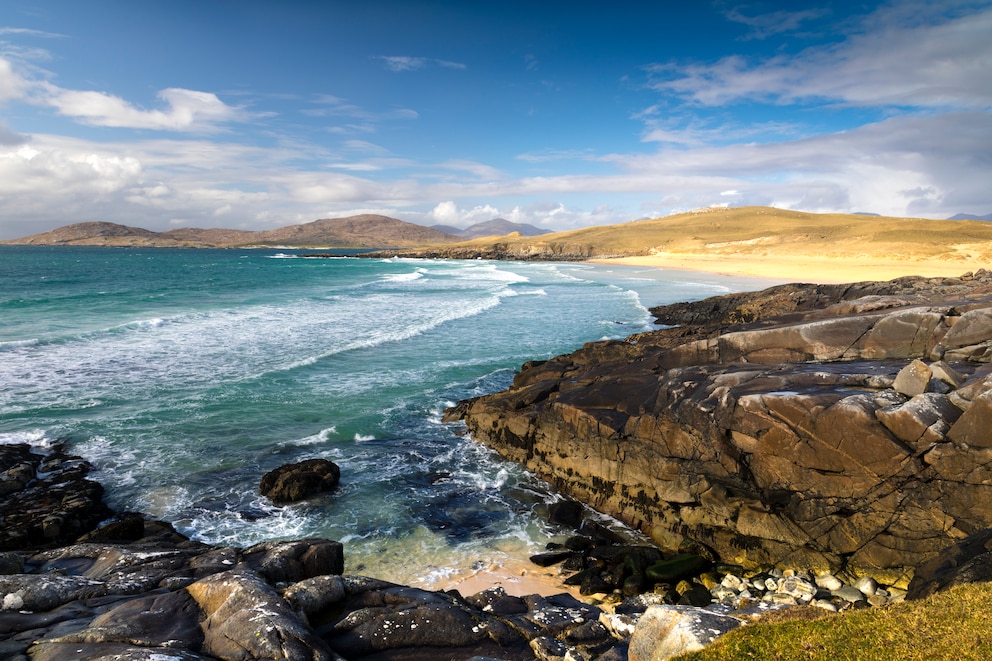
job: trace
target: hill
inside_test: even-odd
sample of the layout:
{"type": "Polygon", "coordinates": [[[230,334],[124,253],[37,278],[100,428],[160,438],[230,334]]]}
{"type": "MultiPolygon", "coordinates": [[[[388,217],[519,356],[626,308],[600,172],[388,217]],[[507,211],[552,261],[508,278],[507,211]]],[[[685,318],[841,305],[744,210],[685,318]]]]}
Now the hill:
{"type": "Polygon", "coordinates": [[[947,276],[992,266],[992,224],[982,221],[954,221],[843,214],[817,214],[763,207],[701,209],[671,216],[608,226],[593,227],[533,237],[489,237],[406,254],[441,257],[565,260],[609,259],[617,263],[808,281],[838,282],[856,279],[888,279],[904,275],[947,276]]]}
{"type": "Polygon", "coordinates": [[[536,236],[553,233],[552,231],[524,223],[517,223],[500,218],[496,218],[489,221],[477,223],[463,229],[445,225],[435,225],[430,228],[451,234],[467,239],[473,239],[485,237],[500,237],[518,232],[521,236],[536,236]]]}
{"type": "Polygon", "coordinates": [[[950,220],[971,220],[992,221],[992,214],[987,214],[983,216],[975,215],[974,214],[960,213],[950,218],[950,220]]]}
{"type": "Polygon", "coordinates": [[[456,241],[457,237],[422,226],[383,216],[367,214],[343,218],[317,220],[309,223],[262,231],[186,228],[158,232],[106,222],[93,222],[72,224],[51,231],[22,238],[0,242],[9,245],[70,245],[168,247],[228,247],[273,246],[376,248],[404,248],[456,241]]]}

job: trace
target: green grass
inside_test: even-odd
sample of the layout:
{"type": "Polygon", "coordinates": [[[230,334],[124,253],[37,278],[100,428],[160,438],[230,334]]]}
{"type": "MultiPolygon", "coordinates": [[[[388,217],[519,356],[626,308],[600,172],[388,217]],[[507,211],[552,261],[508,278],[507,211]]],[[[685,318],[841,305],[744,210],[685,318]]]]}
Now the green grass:
{"type": "Polygon", "coordinates": [[[791,609],[731,632],[704,650],[675,657],[680,661],[725,661],[747,659],[766,661],[872,661],[992,659],[992,584],[974,584],[959,586],[924,600],[837,614],[819,613],[814,609],[791,609]]]}

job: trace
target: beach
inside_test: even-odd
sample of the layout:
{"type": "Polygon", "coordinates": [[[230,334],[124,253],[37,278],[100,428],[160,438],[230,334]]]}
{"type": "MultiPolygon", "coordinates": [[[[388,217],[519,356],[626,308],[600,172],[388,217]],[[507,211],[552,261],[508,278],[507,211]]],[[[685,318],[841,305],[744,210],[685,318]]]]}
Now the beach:
{"type": "Polygon", "coordinates": [[[876,255],[833,257],[807,254],[775,255],[695,253],[652,251],[650,255],[589,260],[591,263],[648,267],[673,270],[702,272],[729,276],[762,278],[782,282],[808,282],[830,284],[863,281],[884,281],[905,276],[954,277],[989,265],[982,263],[969,263],[959,259],[951,260],[919,258],[887,259],[876,255]]]}

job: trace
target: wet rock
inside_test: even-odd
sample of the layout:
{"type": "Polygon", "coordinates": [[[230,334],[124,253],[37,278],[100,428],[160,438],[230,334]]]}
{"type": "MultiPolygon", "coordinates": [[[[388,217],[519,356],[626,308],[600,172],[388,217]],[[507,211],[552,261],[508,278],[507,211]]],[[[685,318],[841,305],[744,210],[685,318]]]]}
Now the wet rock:
{"type": "Polygon", "coordinates": [[[276,504],[294,503],[332,490],[338,485],[340,478],[340,469],[335,463],[319,458],[281,466],[265,474],[260,481],[260,493],[276,504]]]}
{"type": "Polygon", "coordinates": [[[645,574],[647,579],[656,583],[673,583],[697,575],[710,567],[712,563],[706,558],[691,554],[683,554],[655,563],[646,569],[645,574]]]}

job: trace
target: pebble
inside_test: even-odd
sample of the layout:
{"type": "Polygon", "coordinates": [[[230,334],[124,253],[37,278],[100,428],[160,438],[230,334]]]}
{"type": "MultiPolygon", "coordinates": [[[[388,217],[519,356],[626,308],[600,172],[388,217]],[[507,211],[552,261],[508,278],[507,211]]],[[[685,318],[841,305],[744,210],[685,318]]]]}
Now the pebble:
{"type": "Polygon", "coordinates": [[[852,603],[860,601],[865,601],[865,596],[861,591],[854,587],[845,585],[838,589],[831,592],[832,595],[840,598],[852,603]]]}
{"type": "Polygon", "coordinates": [[[818,590],[815,586],[803,579],[795,576],[782,578],[778,583],[777,588],[778,592],[790,595],[800,602],[808,602],[812,600],[818,590]]]}
{"type": "Polygon", "coordinates": [[[838,608],[835,604],[831,602],[826,600],[819,599],[812,602],[811,601],[811,605],[824,610],[832,612],[838,612],[838,608]]]}
{"type": "Polygon", "coordinates": [[[722,579],[721,584],[723,587],[740,592],[748,585],[746,581],[732,574],[728,574],[722,579]]]}
{"type": "Polygon", "coordinates": [[[876,590],[878,589],[878,585],[876,581],[869,577],[862,577],[855,582],[854,587],[860,591],[865,597],[869,597],[875,594],[876,590]]]}
{"type": "Polygon", "coordinates": [[[840,589],[843,585],[842,581],[832,574],[823,574],[816,577],[815,584],[819,587],[829,591],[834,591],[840,589]]]}
{"type": "Polygon", "coordinates": [[[2,603],[2,610],[21,610],[24,606],[24,601],[22,596],[15,592],[4,595],[2,603]]]}

